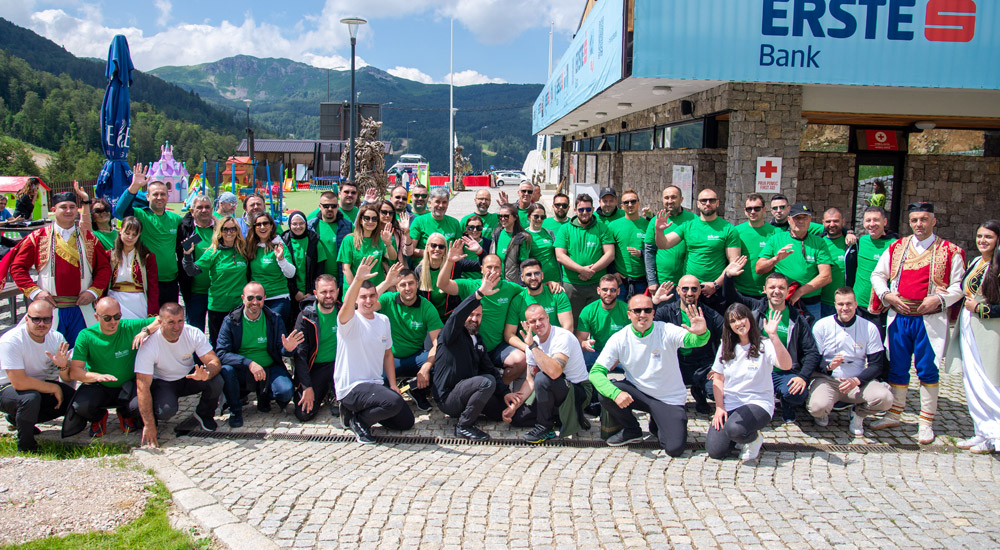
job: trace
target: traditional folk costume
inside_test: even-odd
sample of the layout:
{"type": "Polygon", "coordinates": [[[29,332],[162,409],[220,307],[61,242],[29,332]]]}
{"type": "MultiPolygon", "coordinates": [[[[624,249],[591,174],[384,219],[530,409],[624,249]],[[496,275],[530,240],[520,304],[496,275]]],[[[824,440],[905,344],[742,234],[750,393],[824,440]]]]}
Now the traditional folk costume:
{"type": "MultiPolygon", "coordinates": [[[[10,253],[14,255],[10,265],[10,276],[30,301],[43,291],[49,292],[56,304],[53,316],[53,325],[65,338],[71,347],[75,344],[76,336],[83,328],[96,322],[93,305],[77,306],[76,301],[82,291],[90,291],[97,299],[109,285],[110,269],[108,257],[96,236],[89,230],[80,230],[76,225],[66,230],[53,222],[31,233],[10,253]],[[29,272],[33,267],[37,270],[38,280],[33,280],[29,272]]],[[[66,200],[75,201],[75,195],[68,193],[58,193],[54,198],[54,205],[66,200]]]]}
{"type": "Polygon", "coordinates": [[[123,318],[130,319],[143,319],[157,314],[159,310],[157,265],[154,253],[148,253],[144,262],[139,259],[137,251],[134,247],[129,253],[125,254],[120,266],[113,253],[110,259],[110,271],[113,276],[113,280],[108,291],[108,295],[116,299],[120,305],[123,318]]]}
{"type": "MultiPolygon", "coordinates": [[[[896,426],[904,408],[910,376],[911,360],[921,383],[920,390],[921,407],[919,422],[922,429],[921,442],[933,440],[931,427],[937,410],[939,373],[937,364],[945,358],[949,320],[949,307],[962,299],[961,281],[964,270],[964,250],[934,234],[920,242],[912,235],[895,241],[880,259],[872,275],[872,292],[870,310],[877,315],[888,308],[883,299],[888,292],[896,292],[915,311],[925,297],[936,296],[940,302],[938,309],[928,315],[906,314],[889,309],[886,342],[890,363],[888,381],[892,387],[893,405],[887,413],[882,426],[876,423],[873,428],[896,426]]],[[[925,203],[916,208],[930,208],[933,213],[933,206],[925,203]]]]}
{"type": "Polygon", "coordinates": [[[979,313],[972,313],[963,307],[949,345],[946,366],[947,373],[957,372],[960,368],[964,373],[964,383],[970,415],[972,417],[977,438],[981,438],[988,449],[996,449],[1000,442],[1000,304],[989,304],[980,290],[989,265],[989,260],[979,257],[970,264],[962,283],[963,295],[979,302],[979,313]]]}

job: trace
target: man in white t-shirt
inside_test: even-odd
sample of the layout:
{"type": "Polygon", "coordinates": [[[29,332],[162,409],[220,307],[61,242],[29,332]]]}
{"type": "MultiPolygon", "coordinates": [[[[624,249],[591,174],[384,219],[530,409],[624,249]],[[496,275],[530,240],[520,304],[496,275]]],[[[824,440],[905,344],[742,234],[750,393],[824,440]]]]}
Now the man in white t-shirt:
{"type": "Polygon", "coordinates": [[[139,410],[143,423],[141,444],[157,447],[157,421],[164,421],[173,417],[178,409],[178,397],[200,394],[200,399],[195,411],[194,417],[205,431],[214,431],[217,427],[214,414],[225,383],[218,375],[221,370],[221,364],[203,331],[185,324],[183,307],[175,303],[169,302],[162,305],[159,312],[160,330],[146,339],[137,353],[135,367],[139,410]],[[195,355],[201,362],[200,366],[195,364],[195,355]]]}
{"type": "Polygon", "coordinates": [[[643,433],[634,414],[626,408],[650,412],[650,429],[669,456],[676,457],[683,453],[687,436],[686,391],[677,357],[678,348],[693,348],[705,345],[710,338],[705,319],[700,309],[691,305],[684,305],[684,311],[690,321],[689,325],[678,326],[653,320],[653,304],[650,296],[636,295],[629,302],[629,315],[631,325],[614,334],[608,341],[590,372],[590,380],[599,394],[602,407],[625,428],[606,440],[609,446],[620,446],[642,439],[643,433]],[[610,381],[607,376],[608,367],[620,363],[626,374],[625,380],[610,381]]]}
{"type": "Polygon", "coordinates": [[[528,376],[519,391],[504,396],[508,406],[502,417],[516,426],[534,426],[524,437],[525,442],[536,444],[557,437],[554,428],[557,412],[561,422],[561,437],[568,437],[575,434],[580,428],[589,429],[589,423],[584,417],[582,409],[589,402],[592,391],[580,342],[571,331],[550,324],[548,314],[540,304],[533,304],[527,307],[521,333],[522,341],[526,342],[528,376]]]}
{"type": "Polygon", "coordinates": [[[874,380],[882,371],[884,359],[884,346],[877,326],[856,314],[857,306],[856,296],[851,288],[843,287],[836,290],[834,296],[836,315],[825,317],[815,323],[812,330],[822,360],[820,366],[812,375],[807,408],[818,426],[828,426],[830,412],[838,401],[856,405],[850,411],[849,431],[856,436],[864,436],[864,417],[889,410],[893,403],[892,388],[886,383],[874,380]]]}
{"type": "Polygon", "coordinates": [[[353,432],[360,443],[370,444],[375,442],[370,430],[374,424],[380,423],[387,428],[400,431],[412,428],[415,420],[412,412],[404,401],[396,383],[390,323],[386,316],[375,311],[378,304],[378,291],[370,280],[374,275],[371,270],[376,261],[374,255],[363,259],[347,292],[337,317],[337,351],[334,381],[337,399],[341,402],[341,420],[353,432]],[[382,373],[387,379],[389,388],[383,384],[382,373]]]}
{"type": "Polygon", "coordinates": [[[69,346],[61,333],[52,330],[53,305],[44,299],[39,299],[29,304],[25,319],[0,337],[0,411],[6,413],[8,422],[17,428],[18,436],[17,450],[24,452],[35,452],[38,447],[35,437],[37,423],[55,419],[64,415],[73,397],[74,391],[72,387],[59,381],[60,377],[69,382],[68,373],[70,354],[69,346]]]}

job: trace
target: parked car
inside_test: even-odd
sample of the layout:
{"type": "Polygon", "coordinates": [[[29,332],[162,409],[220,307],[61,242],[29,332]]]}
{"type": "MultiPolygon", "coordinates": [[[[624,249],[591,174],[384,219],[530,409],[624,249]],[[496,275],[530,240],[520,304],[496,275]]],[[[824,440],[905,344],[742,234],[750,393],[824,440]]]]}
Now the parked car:
{"type": "Polygon", "coordinates": [[[508,184],[519,185],[523,182],[529,181],[528,178],[518,171],[498,171],[494,173],[496,180],[496,186],[502,186],[508,184]]]}

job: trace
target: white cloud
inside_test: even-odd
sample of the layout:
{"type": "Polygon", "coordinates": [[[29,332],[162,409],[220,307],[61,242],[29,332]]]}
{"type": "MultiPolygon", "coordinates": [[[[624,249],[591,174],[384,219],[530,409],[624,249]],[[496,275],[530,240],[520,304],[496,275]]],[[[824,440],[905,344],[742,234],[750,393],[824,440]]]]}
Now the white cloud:
{"type": "Polygon", "coordinates": [[[157,21],[158,25],[162,26],[166,26],[171,14],[172,8],[172,4],[170,0],[155,0],[154,5],[159,14],[157,21]]]}
{"type": "MultiPolygon", "coordinates": [[[[467,70],[454,73],[454,86],[464,86],[489,83],[502,84],[507,82],[499,78],[492,78],[482,74],[474,70],[467,70]]],[[[443,78],[443,83],[448,83],[450,79],[450,73],[443,78]]]]}
{"type": "Polygon", "coordinates": [[[398,66],[387,70],[388,73],[396,77],[410,80],[426,84],[431,84],[435,82],[432,77],[416,68],[398,66]]]}

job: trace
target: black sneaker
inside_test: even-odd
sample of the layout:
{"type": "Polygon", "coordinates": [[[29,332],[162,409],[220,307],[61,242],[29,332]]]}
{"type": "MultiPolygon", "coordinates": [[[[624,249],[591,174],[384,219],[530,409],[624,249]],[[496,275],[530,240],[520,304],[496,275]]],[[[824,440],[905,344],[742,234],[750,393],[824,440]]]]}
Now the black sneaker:
{"type": "Polygon", "coordinates": [[[231,428],[238,428],[243,426],[244,422],[243,423],[242,410],[232,411],[229,416],[228,423],[231,428]]]}
{"type": "Polygon", "coordinates": [[[535,427],[523,436],[524,441],[533,444],[538,444],[550,439],[556,438],[557,435],[553,429],[545,426],[536,424],[535,427]]]}
{"type": "Polygon", "coordinates": [[[339,406],[339,415],[341,419],[343,427],[346,429],[351,429],[351,421],[353,417],[353,413],[347,408],[341,404],[339,406]]]}
{"type": "Polygon", "coordinates": [[[430,402],[427,398],[427,394],[426,389],[422,390],[414,388],[416,380],[413,380],[410,384],[409,388],[406,393],[414,402],[419,410],[426,412],[431,410],[432,406],[430,402]]]}
{"type": "Polygon", "coordinates": [[[608,446],[617,447],[628,445],[630,443],[644,440],[643,439],[643,432],[638,432],[632,433],[627,431],[626,429],[623,429],[611,436],[606,442],[608,446]]]}
{"type": "Polygon", "coordinates": [[[711,414],[712,410],[708,404],[706,400],[699,400],[695,399],[695,411],[699,414],[711,414]]]}
{"type": "Polygon", "coordinates": [[[350,428],[355,435],[358,442],[364,444],[372,444],[376,442],[369,429],[364,427],[357,419],[352,417],[350,420],[350,428]]]}
{"type": "Polygon", "coordinates": [[[257,409],[259,412],[266,413],[270,412],[272,408],[270,398],[266,397],[262,397],[258,396],[257,403],[257,409]]]}
{"type": "Polygon", "coordinates": [[[331,416],[336,417],[340,417],[341,413],[339,401],[332,399],[330,402],[330,412],[331,416]]]}
{"type": "Polygon", "coordinates": [[[474,426],[464,426],[456,425],[454,431],[455,437],[462,438],[472,441],[484,441],[490,439],[490,435],[474,426]]]}
{"type": "Polygon", "coordinates": [[[196,411],[194,417],[200,425],[202,429],[206,431],[213,432],[218,428],[218,425],[212,416],[204,417],[196,411]]]}

